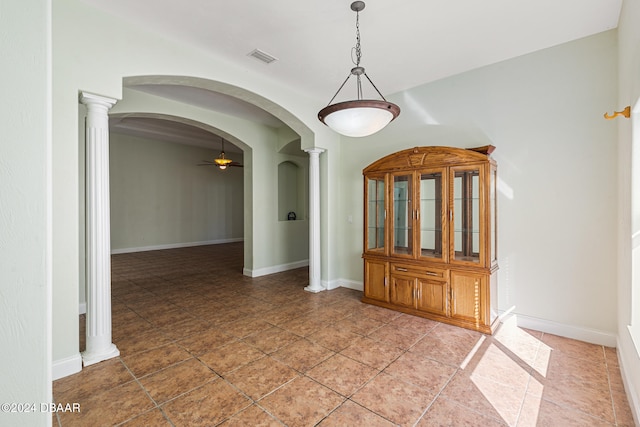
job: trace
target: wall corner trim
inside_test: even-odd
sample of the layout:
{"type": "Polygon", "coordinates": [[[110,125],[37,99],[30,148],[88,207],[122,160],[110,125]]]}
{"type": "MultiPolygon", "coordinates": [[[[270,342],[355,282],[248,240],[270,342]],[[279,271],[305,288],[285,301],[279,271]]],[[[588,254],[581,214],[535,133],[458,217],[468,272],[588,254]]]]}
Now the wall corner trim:
{"type": "Polygon", "coordinates": [[[362,281],[356,281],[345,279],[336,279],[338,280],[328,282],[331,287],[327,289],[334,289],[338,287],[342,287],[362,292],[364,289],[362,281]]]}
{"type": "Polygon", "coordinates": [[[52,366],[52,380],[56,380],[80,372],[82,369],[82,358],[80,353],[75,354],[75,355],[65,358],[53,361],[52,366]]]}

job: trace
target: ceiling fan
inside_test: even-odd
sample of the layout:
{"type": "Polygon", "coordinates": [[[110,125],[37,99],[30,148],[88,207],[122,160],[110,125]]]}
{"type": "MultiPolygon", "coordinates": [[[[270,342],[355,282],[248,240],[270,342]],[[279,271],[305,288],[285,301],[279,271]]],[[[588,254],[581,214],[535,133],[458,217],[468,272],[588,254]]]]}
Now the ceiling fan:
{"type": "Polygon", "coordinates": [[[217,158],[212,161],[207,160],[203,160],[204,163],[198,164],[198,166],[217,166],[220,170],[224,170],[228,167],[243,167],[243,165],[238,162],[235,162],[230,159],[226,157],[224,149],[224,140],[225,139],[221,138],[222,144],[222,148],[220,153],[217,158]]]}

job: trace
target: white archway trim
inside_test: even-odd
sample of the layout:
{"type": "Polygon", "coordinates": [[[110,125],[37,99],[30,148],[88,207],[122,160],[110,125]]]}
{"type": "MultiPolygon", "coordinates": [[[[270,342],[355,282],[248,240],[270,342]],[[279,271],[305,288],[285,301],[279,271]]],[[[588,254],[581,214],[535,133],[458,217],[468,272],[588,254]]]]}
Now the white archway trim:
{"type": "MultiPolygon", "coordinates": [[[[167,85],[191,87],[205,89],[232,97],[247,102],[268,112],[282,121],[300,136],[303,146],[308,145],[312,145],[315,137],[311,128],[299,118],[284,107],[257,93],[231,84],[204,78],[191,76],[169,75],[142,75],[123,77],[123,83],[124,87],[135,89],[136,86],[147,85],[167,85]]],[[[317,127],[317,122],[313,122],[317,127]]],[[[322,129],[323,125],[318,127],[322,129]]]]}

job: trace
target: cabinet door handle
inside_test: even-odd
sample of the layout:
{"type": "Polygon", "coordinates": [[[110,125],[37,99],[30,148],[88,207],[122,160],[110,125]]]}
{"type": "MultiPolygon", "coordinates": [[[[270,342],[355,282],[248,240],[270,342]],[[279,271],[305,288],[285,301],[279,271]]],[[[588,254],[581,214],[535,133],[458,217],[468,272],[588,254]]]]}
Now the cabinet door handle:
{"type": "Polygon", "coordinates": [[[426,271],[428,272],[425,272],[426,275],[433,276],[439,276],[439,274],[437,273],[426,271]]]}
{"type": "Polygon", "coordinates": [[[396,267],[397,272],[398,271],[407,272],[408,270],[409,269],[398,267],[396,267]]]}

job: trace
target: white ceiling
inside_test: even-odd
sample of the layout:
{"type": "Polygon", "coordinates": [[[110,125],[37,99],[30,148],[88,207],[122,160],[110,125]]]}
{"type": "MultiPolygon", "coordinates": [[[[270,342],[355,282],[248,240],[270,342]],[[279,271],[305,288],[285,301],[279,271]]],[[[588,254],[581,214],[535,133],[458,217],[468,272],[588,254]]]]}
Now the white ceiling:
{"type": "MultiPolygon", "coordinates": [[[[360,14],[362,65],[378,88],[385,96],[432,81],[618,27],[617,26],[622,0],[402,0],[367,0],[365,9],[360,14]]],[[[323,0],[314,2],[297,0],[181,0],[82,0],[88,4],[167,37],[187,42],[221,57],[242,67],[264,75],[318,99],[318,109],[325,106],[348,74],[352,66],[351,51],[355,43],[355,13],[350,8],[351,0],[323,0]],[[268,65],[247,55],[255,49],[260,49],[278,59],[268,65]]],[[[216,95],[166,87],[146,90],[161,90],[160,95],[182,100],[189,99],[204,105],[221,105],[206,98],[216,95]]],[[[258,111],[250,111],[243,105],[225,99],[229,114],[247,114],[264,123],[274,119],[258,111]]]]}

